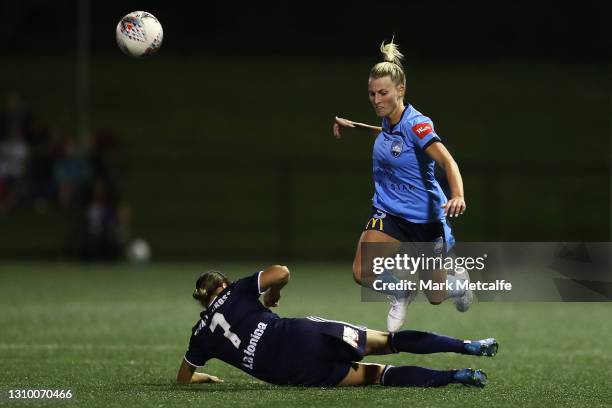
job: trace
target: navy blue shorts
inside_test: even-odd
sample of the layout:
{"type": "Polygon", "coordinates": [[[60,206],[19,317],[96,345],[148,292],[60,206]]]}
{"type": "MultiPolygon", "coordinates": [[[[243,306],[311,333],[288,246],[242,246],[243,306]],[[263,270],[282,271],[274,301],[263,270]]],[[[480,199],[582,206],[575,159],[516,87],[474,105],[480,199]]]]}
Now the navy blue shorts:
{"type": "Polygon", "coordinates": [[[299,385],[304,386],[327,387],[335,386],[345,378],[354,362],[359,361],[363,358],[365,352],[366,338],[366,328],[339,321],[328,320],[317,317],[308,317],[299,319],[282,319],[288,321],[290,354],[286,359],[284,366],[286,385],[299,385]]]}
{"type": "MultiPolygon", "coordinates": [[[[437,255],[448,252],[454,245],[454,239],[449,225],[447,220],[433,222],[420,224],[411,222],[405,219],[385,212],[373,206],[365,230],[375,230],[383,232],[401,242],[410,243],[432,243],[434,244],[428,252],[432,252],[437,255]]],[[[420,245],[419,250],[423,249],[420,245]]]]}

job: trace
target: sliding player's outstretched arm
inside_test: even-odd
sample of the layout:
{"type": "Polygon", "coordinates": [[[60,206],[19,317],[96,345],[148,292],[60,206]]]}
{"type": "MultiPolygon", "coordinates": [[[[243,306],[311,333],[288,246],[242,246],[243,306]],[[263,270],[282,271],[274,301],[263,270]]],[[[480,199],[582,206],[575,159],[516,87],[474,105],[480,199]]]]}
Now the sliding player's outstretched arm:
{"type": "Polygon", "coordinates": [[[260,292],[264,294],[263,302],[265,307],[277,307],[281,296],[280,293],[282,288],[289,282],[290,276],[289,269],[285,266],[278,265],[268,266],[260,275],[259,278],[260,292]]]}
{"type": "Polygon", "coordinates": [[[203,383],[217,383],[224,381],[215,376],[204,373],[195,372],[196,368],[185,361],[183,361],[181,366],[177,375],[177,383],[183,385],[203,383]]]}

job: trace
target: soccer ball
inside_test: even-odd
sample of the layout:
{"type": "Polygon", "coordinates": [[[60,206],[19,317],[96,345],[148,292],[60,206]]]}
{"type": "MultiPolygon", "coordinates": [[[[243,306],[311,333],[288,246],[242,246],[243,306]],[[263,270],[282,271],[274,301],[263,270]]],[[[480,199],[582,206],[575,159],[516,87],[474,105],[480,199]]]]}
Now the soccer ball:
{"type": "Polygon", "coordinates": [[[151,249],[148,243],[144,239],[135,239],[129,243],[127,250],[127,256],[129,261],[136,264],[142,264],[146,263],[150,260],[151,256],[151,249]]]}
{"type": "Polygon", "coordinates": [[[148,56],[157,52],[161,45],[163,38],[163,29],[156,17],[149,13],[144,11],[135,11],[124,16],[119,22],[116,28],[116,38],[119,48],[127,55],[131,57],[138,58],[148,56]]]}

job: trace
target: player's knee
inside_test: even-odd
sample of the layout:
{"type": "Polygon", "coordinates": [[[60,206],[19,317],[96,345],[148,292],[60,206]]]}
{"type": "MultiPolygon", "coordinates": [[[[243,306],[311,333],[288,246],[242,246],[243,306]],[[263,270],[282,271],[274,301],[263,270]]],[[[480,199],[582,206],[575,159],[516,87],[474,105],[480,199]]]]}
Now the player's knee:
{"type": "Polygon", "coordinates": [[[428,302],[432,305],[439,305],[444,301],[446,296],[444,292],[436,291],[432,292],[426,292],[426,296],[428,300],[428,302]]]}
{"type": "Polygon", "coordinates": [[[367,330],[367,338],[365,350],[365,355],[374,355],[389,354],[393,352],[389,342],[390,337],[388,332],[383,332],[372,330],[367,330]]]}
{"type": "Polygon", "coordinates": [[[439,295],[429,295],[428,297],[427,295],[428,301],[431,305],[439,305],[444,301],[444,297],[439,295]]]}
{"type": "Polygon", "coordinates": [[[384,366],[376,364],[371,364],[365,365],[364,384],[369,385],[374,385],[379,384],[382,374],[384,370],[384,366]]]}

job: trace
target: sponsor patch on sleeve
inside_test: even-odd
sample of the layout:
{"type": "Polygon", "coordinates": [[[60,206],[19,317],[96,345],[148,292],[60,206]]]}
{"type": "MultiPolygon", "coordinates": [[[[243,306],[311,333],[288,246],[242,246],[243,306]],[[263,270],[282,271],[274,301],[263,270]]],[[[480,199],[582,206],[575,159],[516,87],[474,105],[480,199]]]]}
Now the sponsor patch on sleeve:
{"type": "Polygon", "coordinates": [[[431,124],[426,122],[424,123],[417,124],[412,127],[412,130],[416,135],[419,139],[422,139],[427,135],[433,131],[433,128],[431,124]]]}
{"type": "Polygon", "coordinates": [[[358,331],[350,327],[346,326],[344,326],[343,337],[343,341],[355,348],[358,348],[359,335],[358,331]]]}

